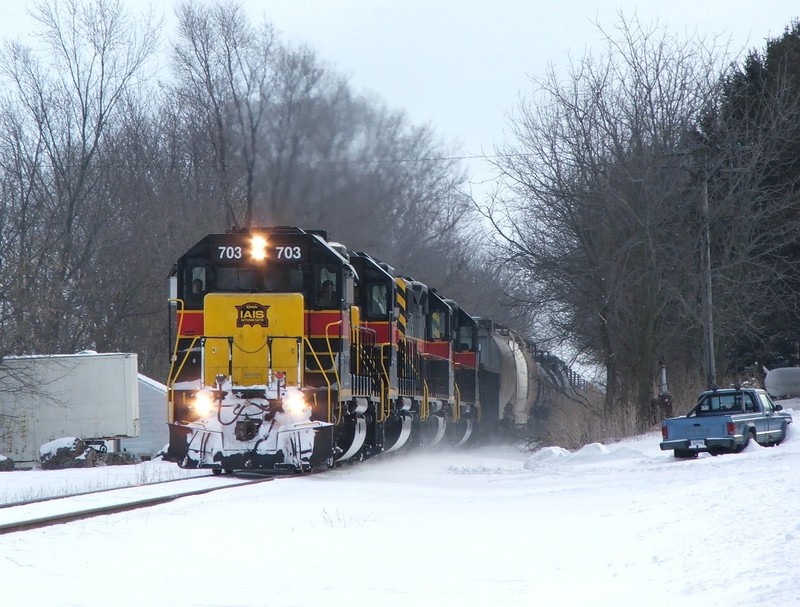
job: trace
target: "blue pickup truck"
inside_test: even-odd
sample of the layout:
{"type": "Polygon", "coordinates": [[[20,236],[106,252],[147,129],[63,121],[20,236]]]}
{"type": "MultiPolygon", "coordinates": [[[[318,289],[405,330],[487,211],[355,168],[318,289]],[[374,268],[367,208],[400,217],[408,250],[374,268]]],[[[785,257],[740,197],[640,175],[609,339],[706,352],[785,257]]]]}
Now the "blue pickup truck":
{"type": "Polygon", "coordinates": [[[676,458],[695,458],[699,452],[707,452],[713,455],[741,452],[753,440],[762,445],[777,445],[785,439],[792,419],[791,415],[783,411],[781,405],[776,405],[763,389],[735,387],[728,389],[716,389],[703,392],[690,412],[685,416],[662,420],[662,435],[661,450],[673,450],[676,458]]]}

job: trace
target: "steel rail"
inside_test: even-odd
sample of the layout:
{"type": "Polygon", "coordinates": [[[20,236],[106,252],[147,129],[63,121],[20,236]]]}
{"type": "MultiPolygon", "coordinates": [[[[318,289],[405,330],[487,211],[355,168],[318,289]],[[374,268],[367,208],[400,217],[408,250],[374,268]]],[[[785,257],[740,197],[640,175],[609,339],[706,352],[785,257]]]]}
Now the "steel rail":
{"type": "MultiPolygon", "coordinates": [[[[205,494],[224,489],[246,486],[274,480],[274,476],[215,486],[204,487],[199,489],[143,498],[129,498],[117,503],[63,511],[54,514],[40,515],[0,524],[0,535],[51,526],[91,518],[102,515],[114,514],[158,505],[170,502],[180,498],[205,494]]],[[[133,490],[145,486],[141,485],[132,487],[118,488],[117,491],[133,490]]],[[[112,490],[102,490],[94,493],[106,493],[112,490]]],[[[204,476],[196,478],[207,478],[204,476]]],[[[71,498],[62,498],[68,500],[71,498]]]]}
{"type": "Polygon", "coordinates": [[[137,483],[104,488],[95,490],[82,491],[73,493],[65,493],[58,495],[53,495],[36,499],[24,500],[13,502],[0,503],[0,510],[15,507],[43,503],[56,500],[110,492],[126,489],[133,489],[139,487],[152,486],[170,483],[174,483],[201,478],[211,477],[216,475],[210,473],[208,474],[198,475],[181,478],[161,480],[161,481],[137,483]]]}

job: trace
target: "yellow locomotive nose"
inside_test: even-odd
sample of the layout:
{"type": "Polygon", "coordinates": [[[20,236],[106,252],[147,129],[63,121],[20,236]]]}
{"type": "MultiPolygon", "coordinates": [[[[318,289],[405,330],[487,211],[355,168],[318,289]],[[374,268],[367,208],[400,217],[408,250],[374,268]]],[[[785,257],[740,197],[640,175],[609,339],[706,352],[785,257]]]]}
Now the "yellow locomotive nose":
{"type": "Polygon", "coordinates": [[[298,293],[212,293],[205,297],[205,340],[203,355],[204,377],[209,378],[221,374],[227,377],[230,373],[233,385],[250,386],[269,384],[269,372],[284,372],[287,385],[302,385],[302,372],[304,324],[304,297],[298,293]]]}

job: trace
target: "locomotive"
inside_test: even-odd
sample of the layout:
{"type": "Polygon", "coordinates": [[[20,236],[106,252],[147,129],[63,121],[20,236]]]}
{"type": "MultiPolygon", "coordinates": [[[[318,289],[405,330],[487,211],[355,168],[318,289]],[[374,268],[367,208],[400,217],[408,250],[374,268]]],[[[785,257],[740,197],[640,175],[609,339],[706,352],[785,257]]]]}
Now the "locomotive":
{"type": "Polygon", "coordinates": [[[504,425],[526,425],[532,405],[543,398],[543,383],[531,347],[519,335],[487,319],[476,318],[423,283],[397,274],[388,264],[329,240],[326,232],[285,226],[256,228],[207,235],[179,258],[170,275],[170,368],[167,382],[170,438],[167,457],[185,468],[211,468],[215,473],[250,470],[298,473],[404,449],[442,445],[462,446],[488,436],[504,425]]]}

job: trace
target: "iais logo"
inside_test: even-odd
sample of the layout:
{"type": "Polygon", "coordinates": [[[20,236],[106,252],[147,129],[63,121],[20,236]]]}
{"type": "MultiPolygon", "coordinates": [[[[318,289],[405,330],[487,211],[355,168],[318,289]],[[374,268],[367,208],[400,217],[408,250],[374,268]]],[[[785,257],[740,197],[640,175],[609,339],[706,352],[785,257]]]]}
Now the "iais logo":
{"type": "Polygon", "coordinates": [[[268,327],[269,323],[267,315],[267,311],[270,306],[264,305],[254,302],[248,302],[236,307],[237,311],[237,327],[242,327],[246,325],[254,326],[259,325],[263,327],[268,327]]]}

